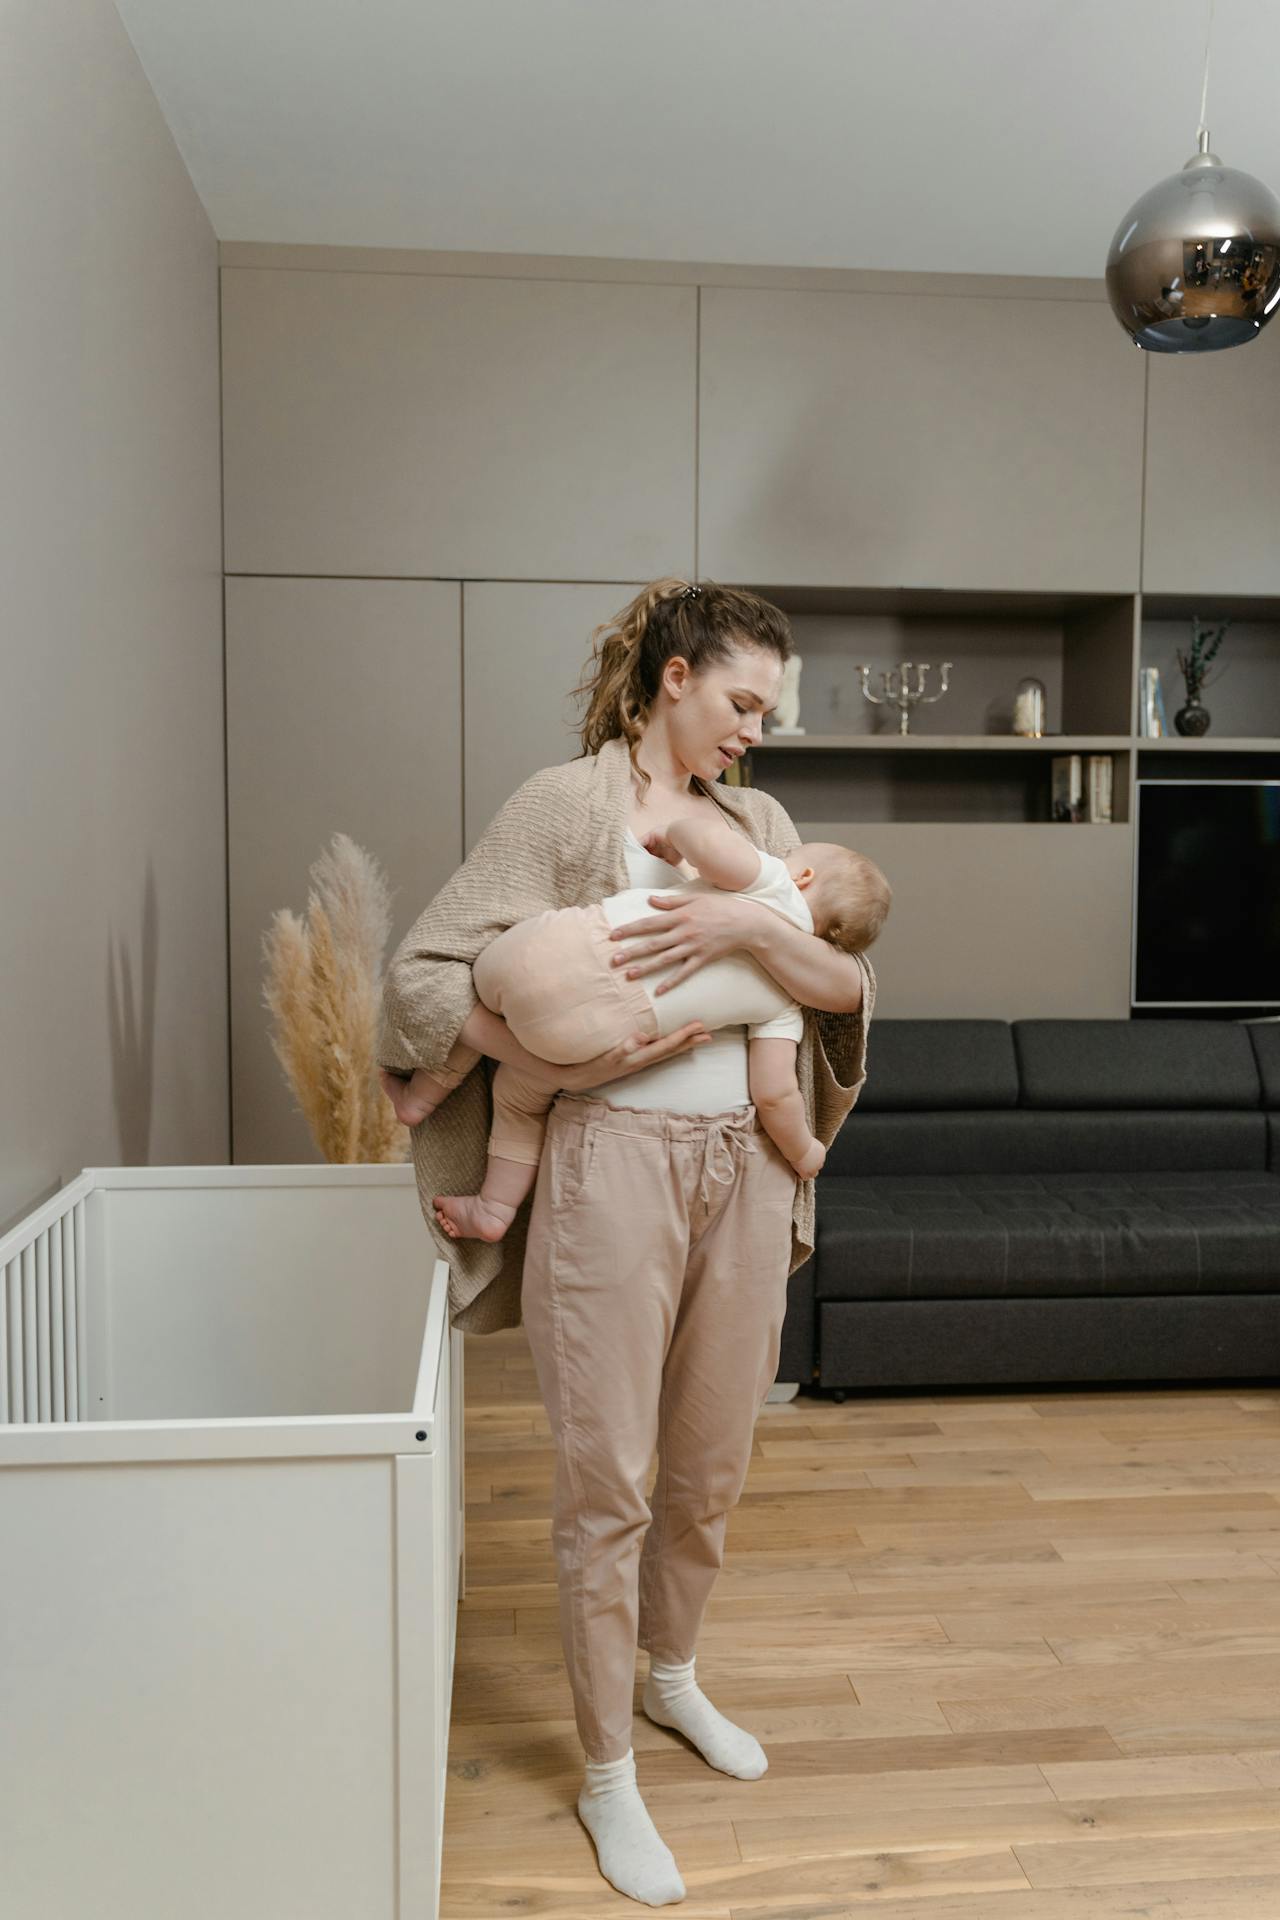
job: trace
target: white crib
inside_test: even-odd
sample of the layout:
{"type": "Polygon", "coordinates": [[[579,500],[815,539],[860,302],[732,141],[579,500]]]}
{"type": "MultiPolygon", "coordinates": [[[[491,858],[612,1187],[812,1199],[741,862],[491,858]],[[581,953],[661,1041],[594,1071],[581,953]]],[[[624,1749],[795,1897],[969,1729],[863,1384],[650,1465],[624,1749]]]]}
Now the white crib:
{"type": "Polygon", "coordinates": [[[448,1326],[446,1263],[434,1257],[408,1165],[86,1169],[0,1241],[0,1914],[32,1920],[435,1920],[438,1904],[450,1701],[463,1563],[462,1335],[448,1326]]]}

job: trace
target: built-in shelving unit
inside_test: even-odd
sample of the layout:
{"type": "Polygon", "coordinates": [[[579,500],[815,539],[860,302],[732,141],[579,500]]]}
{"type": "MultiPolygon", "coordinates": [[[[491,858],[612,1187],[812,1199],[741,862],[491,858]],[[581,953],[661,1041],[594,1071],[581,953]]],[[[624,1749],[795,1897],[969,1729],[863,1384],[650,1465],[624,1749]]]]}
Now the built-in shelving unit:
{"type": "Polygon", "coordinates": [[[1033,968],[1053,981],[1053,1006],[1070,1013],[1069,991],[1078,982],[1080,1009],[1129,1014],[1137,779],[1280,774],[1280,597],[1038,593],[776,587],[762,583],[752,588],[787,611],[802,664],[799,699],[803,735],[765,735],[735,770],[742,782],[774,791],[806,838],[848,840],[881,862],[903,904],[894,974],[935,980],[941,943],[953,945],[959,971],[981,969],[993,1007],[1040,1008],[1026,987],[1033,968]],[[1111,756],[1112,819],[1065,824],[1051,817],[1051,759],[1069,753],[1111,756]],[[1185,694],[1176,654],[1190,644],[1193,619],[1231,622],[1201,696],[1213,716],[1210,734],[1187,738],[1171,731],[1185,694]],[[863,697],[857,663],[867,662],[874,692],[882,670],[904,661],[932,663],[925,692],[938,691],[940,662],[950,660],[950,689],[939,701],[914,708],[904,736],[895,706],[874,706],[863,697]],[[1014,691],[1028,674],[1044,683],[1049,732],[1031,738],[1012,733],[1014,691]],[[1169,735],[1140,733],[1141,668],[1159,667],[1169,735]],[[967,930],[982,919],[1014,931],[999,944],[967,930]]]}

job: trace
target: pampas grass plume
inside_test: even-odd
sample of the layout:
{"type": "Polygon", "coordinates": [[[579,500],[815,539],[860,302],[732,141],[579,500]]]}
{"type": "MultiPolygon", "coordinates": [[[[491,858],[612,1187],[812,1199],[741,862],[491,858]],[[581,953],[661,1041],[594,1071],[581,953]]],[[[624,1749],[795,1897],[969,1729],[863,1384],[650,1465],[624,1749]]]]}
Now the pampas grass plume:
{"type": "Polygon", "coordinates": [[[390,930],[390,891],[377,861],[340,832],[309,869],[313,883],[304,920],[287,908],[276,911],[262,942],[266,973],[262,999],[272,1016],[271,1045],[322,1157],[332,1163],[393,1163],[408,1158],[409,1137],[379,1085],[376,1051],[381,999],[382,960],[390,930]]]}

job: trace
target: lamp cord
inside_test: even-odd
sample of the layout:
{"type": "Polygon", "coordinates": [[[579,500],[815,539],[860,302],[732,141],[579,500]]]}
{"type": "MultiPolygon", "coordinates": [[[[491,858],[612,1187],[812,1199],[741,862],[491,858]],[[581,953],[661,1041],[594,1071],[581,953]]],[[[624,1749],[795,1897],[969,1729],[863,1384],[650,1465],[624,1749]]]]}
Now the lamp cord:
{"type": "Polygon", "coordinates": [[[1206,130],[1205,119],[1209,65],[1209,54],[1214,10],[1217,0],[1210,0],[1209,13],[1209,22],[1206,37],[1206,41],[1200,118],[1197,129],[1197,135],[1206,130]]]}

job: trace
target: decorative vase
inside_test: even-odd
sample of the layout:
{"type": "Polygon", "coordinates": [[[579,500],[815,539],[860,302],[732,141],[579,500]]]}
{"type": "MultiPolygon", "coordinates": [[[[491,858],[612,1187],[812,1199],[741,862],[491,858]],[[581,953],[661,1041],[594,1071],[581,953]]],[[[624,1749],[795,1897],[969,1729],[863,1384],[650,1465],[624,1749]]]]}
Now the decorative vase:
{"type": "Polygon", "coordinates": [[[1046,708],[1046,689],[1043,682],[1034,676],[1027,676],[1020,681],[1015,693],[1012,726],[1013,734],[1029,737],[1042,737],[1045,730],[1046,708]]]}
{"type": "Polygon", "coordinates": [[[1200,701],[1197,693],[1189,693],[1186,704],[1174,714],[1174,725],[1180,735],[1192,737],[1201,737],[1208,731],[1211,723],[1211,716],[1209,711],[1200,701]]]}

